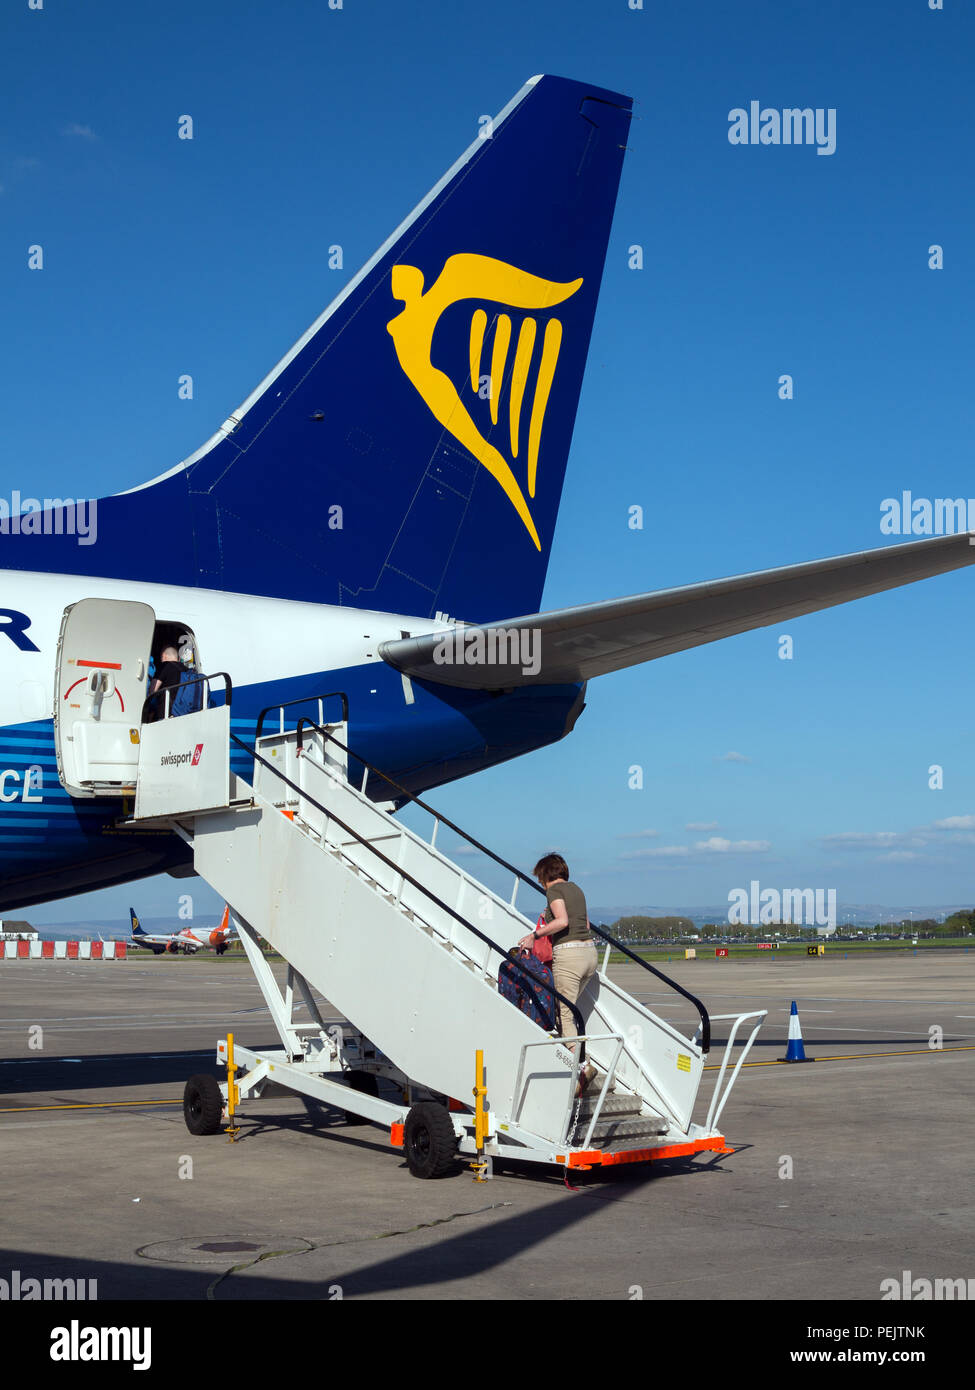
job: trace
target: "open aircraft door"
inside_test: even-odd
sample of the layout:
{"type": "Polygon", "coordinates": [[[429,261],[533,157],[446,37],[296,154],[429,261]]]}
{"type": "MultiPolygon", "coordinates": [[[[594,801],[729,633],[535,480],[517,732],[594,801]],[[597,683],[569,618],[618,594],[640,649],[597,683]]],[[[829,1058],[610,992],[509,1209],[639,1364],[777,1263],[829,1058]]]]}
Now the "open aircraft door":
{"type": "Polygon", "coordinates": [[[58,645],[54,706],[54,727],[58,774],[63,787],[74,797],[87,797],[132,794],[136,782],[140,752],[140,727],[147,686],[147,671],[156,620],[153,608],[138,602],[89,598],[68,606],[63,616],[58,645]]]}

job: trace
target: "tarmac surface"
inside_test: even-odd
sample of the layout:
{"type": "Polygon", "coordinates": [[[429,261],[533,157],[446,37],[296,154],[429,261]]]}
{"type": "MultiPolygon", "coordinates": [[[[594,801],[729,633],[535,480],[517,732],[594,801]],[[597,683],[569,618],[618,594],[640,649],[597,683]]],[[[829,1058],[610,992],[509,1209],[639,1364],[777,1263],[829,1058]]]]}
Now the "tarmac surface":
{"type": "MultiPolygon", "coordinates": [[[[98,1299],[496,1299],[879,1300],[884,1278],[975,1278],[975,1197],[970,1176],[975,1092],[975,953],[876,953],[844,959],[838,947],[824,958],[682,961],[665,968],[718,1014],[768,1008],[769,1016],[725,1110],[722,1127],[736,1152],[576,1175],[570,1189],[559,1170],[525,1166],[478,1185],[467,1170],[434,1183],[415,1180],[380,1126],[346,1124],[341,1113],[276,1089],[245,1105],[240,1139],[190,1136],[181,1117],[182,1084],[197,1071],[217,1072],[214,1045],[229,1029],[246,1046],[276,1045],[274,1030],[246,962],[232,958],[130,958],[127,962],[0,961],[0,1154],[4,1217],[0,1277],[97,1279],[98,1299]],[[791,999],[797,999],[809,1065],[782,1065],[791,999]]],[[[655,1011],[692,1031],[698,1018],[691,1007],[637,967],[626,964],[611,973],[655,1011]]],[[[719,1063],[728,1024],[716,1023],[711,1063],[719,1063]]],[[[716,1071],[706,1073],[696,1118],[702,1119],[716,1071]]]]}

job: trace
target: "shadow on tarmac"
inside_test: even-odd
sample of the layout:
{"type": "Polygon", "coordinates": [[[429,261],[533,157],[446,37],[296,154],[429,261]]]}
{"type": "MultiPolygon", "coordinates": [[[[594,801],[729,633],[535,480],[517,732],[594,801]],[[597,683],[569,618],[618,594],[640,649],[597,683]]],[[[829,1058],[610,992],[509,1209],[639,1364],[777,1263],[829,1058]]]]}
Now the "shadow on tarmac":
{"type": "Polygon", "coordinates": [[[137,1053],[81,1055],[64,1052],[56,1056],[30,1056],[5,1060],[0,1067],[0,1096],[26,1096],[130,1086],[174,1085],[173,1099],[181,1101],[183,1084],[193,1075],[205,1072],[226,1078],[215,1062],[215,1047],[205,1049],[152,1054],[137,1053]]]}
{"type": "MultiPolygon", "coordinates": [[[[457,1185],[457,1214],[412,1227],[370,1233],[334,1241],[311,1242],[311,1251],[275,1257],[288,1260],[293,1275],[310,1253],[319,1269],[327,1260],[329,1272],[314,1277],[277,1279],[269,1271],[274,1258],[251,1262],[247,1269],[260,1268],[260,1274],[248,1273],[232,1264],[173,1268],[134,1255],[132,1261],[101,1261],[57,1254],[0,1249],[0,1268],[21,1271],[21,1277],[97,1280],[98,1303],[116,1299],[156,1300],[175,1299],[204,1300],[212,1286],[214,1301],[315,1299],[328,1301],[374,1295],[415,1294],[420,1297],[444,1285],[467,1280],[498,1270],[511,1260],[590,1219],[598,1227],[609,1206],[625,1198],[636,1180],[641,1185],[652,1178],[646,1167],[639,1173],[631,1169],[628,1182],[618,1169],[612,1181],[577,1191],[565,1190],[559,1178],[543,1189],[552,1200],[498,1217],[511,1187],[503,1179],[472,1190],[469,1184],[457,1185]],[[347,1268],[377,1243],[418,1237],[426,1243],[408,1250],[388,1250],[356,1270],[347,1268]],[[446,1238],[439,1228],[456,1218],[465,1223],[446,1238]],[[321,1253],[334,1250],[332,1261],[321,1253]]],[[[540,1272],[538,1296],[556,1297],[565,1292],[565,1273],[553,1253],[540,1272]]],[[[65,1315],[85,1320],[84,1304],[73,1303],[65,1315]]],[[[628,1299],[628,1281],[621,1276],[619,1299],[628,1299]]],[[[494,1299],[503,1295],[495,1288],[483,1296],[494,1299]]],[[[199,1241],[215,1238],[213,1232],[199,1234],[199,1241]]],[[[713,1170],[713,1162],[700,1166],[700,1172],[713,1170]]],[[[415,1181],[406,1175],[404,1165],[403,1184],[415,1181]]],[[[317,1213],[303,1219],[318,1221],[317,1213]]],[[[303,1220],[296,1212],[295,1226],[303,1220]]],[[[252,1233],[242,1228],[241,1238],[252,1233]]]]}

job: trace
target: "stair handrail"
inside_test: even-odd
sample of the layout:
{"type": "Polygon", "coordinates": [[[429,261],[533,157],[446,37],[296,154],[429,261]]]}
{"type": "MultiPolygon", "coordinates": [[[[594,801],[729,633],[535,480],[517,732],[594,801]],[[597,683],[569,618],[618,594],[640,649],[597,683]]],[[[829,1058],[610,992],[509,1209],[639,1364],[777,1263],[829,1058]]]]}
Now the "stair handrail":
{"type": "MultiPolygon", "coordinates": [[[[528,982],[532,993],[541,1012],[548,1015],[537,995],[540,982],[515,958],[511,957],[509,949],[502,947],[397,864],[357,831],[286,776],[282,770],[271,763],[231,731],[229,738],[306,801],[334,821],[345,831],[406,881],[410,883],[451,917],[495,951],[503,960],[519,971],[528,982]]],[[[548,991],[571,1011],[580,1044],[580,1062],[586,1061],[584,1020],[578,1006],[554,989],[548,991]]]]}
{"type": "MultiPolygon", "coordinates": [[[[297,748],[300,753],[303,747],[303,726],[309,725],[372,773],[378,776],[417,806],[431,814],[470,844],[527,884],[535,891],[544,894],[545,889],[529,876],[483,844],[452,821],[405,788],[384,772],[376,768],[338,739],[326,728],[303,716],[299,719],[297,729],[297,748]]],[[[590,928],[595,934],[661,980],[693,1004],[701,1017],[701,1050],[703,1054],[709,1053],[711,1040],[710,1016],[703,1002],[670,977],[624,945],[601,925],[597,926],[590,921],[590,928]]]]}
{"type": "Polygon", "coordinates": [[[652,965],[609,933],[601,926],[597,926],[590,921],[590,930],[635,962],[641,965],[678,992],[696,1007],[701,1017],[701,1049],[703,1054],[709,1053],[711,1038],[710,1017],[704,1004],[685,988],[652,965]]]}
{"type": "Polygon", "coordinates": [[[264,720],[270,712],[284,709],[295,705],[316,702],[321,706],[325,699],[338,697],[342,702],[342,717],[347,726],[349,715],[349,699],[347,693],[343,691],[334,691],[319,695],[298,698],[269,705],[259,712],[254,740],[260,739],[263,731],[264,720]]]}
{"type": "Polygon", "coordinates": [[[232,706],[233,688],[231,676],[227,672],[218,671],[210,673],[201,673],[167,686],[160,686],[159,690],[148,696],[143,704],[147,705],[158,700],[159,696],[165,696],[163,720],[172,717],[171,712],[172,697],[182,688],[194,684],[207,683],[205,708],[216,707],[211,705],[212,698],[208,683],[222,676],[225,684],[224,695],[224,704],[228,707],[232,706]]]}

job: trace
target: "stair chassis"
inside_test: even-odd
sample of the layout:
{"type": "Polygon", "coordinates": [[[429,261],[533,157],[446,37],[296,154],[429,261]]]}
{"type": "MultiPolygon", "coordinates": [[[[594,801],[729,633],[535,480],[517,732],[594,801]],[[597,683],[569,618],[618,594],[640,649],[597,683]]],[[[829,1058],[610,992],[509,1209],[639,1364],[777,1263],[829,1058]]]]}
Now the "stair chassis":
{"type": "MultiPolygon", "coordinates": [[[[518,1125],[516,1117],[504,1120],[488,1109],[485,1141],[479,1151],[473,1107],[437,1094],[413,1082],[351,1024],[324,1019],[306,980],[288,963],[285,987],[280,989],[250,924],[232,912],[241,941],[281,1039],[282,1047],[254,1049],[233,1041],[234,1081],[240,1100],[260,1098],[269,1083],[388,1129],[390,1146],[402,1150],[412,1173],[419,1177],[441,1176],[455,1169],[462,1158],[481,1159],[481,1176],[490,1179],[497,1164],[507,1161],[562,1167],[565,1171],[586,1172],[596,1168],[688,1158],[704,1152],[722,1156],[734,1152],[715,1123],[765,1015],[717,1015],[713,1020],[734,1020],[705,1126],[691,1125],[687,1133],[667,1138],[665,1122],[657,1136],[637,1144],[622,1138],[596,1149],[590,1146],[598,1122],[613,1126],[612,1114],[634,1114],[609,1088],[623,1040],[613,1035],[585,1035],[586,1042],[612,1041],[615,1046],[614,1065],[595,1094],[574,1103],[579,1063],[572,1070],[564,1132],[572,1141],[552,1144],[518,1125]],[[454,1151],[424,1164],[417,1162],[409,1141],[410,1119],[432,1103],[443,1110],[442,1131],[449,1123],[454,1151]],[[752,1034],[725,1085],[726,1065],[739,1025],[755,1018],[752,1034]],[[354,1084],[353,1079],[370,1077],[400,1091],[400,1099],[390,1100],[354,1084]],[[294,1014],[299,994],[309,1013],[309,1022],[295,1022],[294,1014]]],[[[203,1130],[192,1126],[187,1108],[187,1123],[193,1133],[216,1133],[226,1127],[229,1077],[218,1085],[224,1108],[220,1121],[203,1130]]],[[[228,1039],[218,1041],[215,1060],[222,1069],[228,1068],[228,1039]]],[[[528,1046],[556,1046],[566,1040],[556,1034],[528,1046]]]]}
{"type": "MultiPolygon", "coordinates": [[[[396,1103],[355,1090],[346,1082],[349,1072],[340,1068],[330,1072],[321,1070],[321,1061],[313,1056],[300,1061],[291,1060],[283,1049],[252,1049],[235,1042],[235,1059],[244,1072],[235,1077],[241,1099],[260,1097],[269,1082],[388,1128],[391,1147],[403,1149],[409,1115],[417,1106],[444,1101],[419,1086],[409,1086],[409,1099],[396,1103]]],[[[596,1150],[573,1144],[551,1145],[510,1122],[501,1122],[489,1111],[489,1135],[483,1151],[487,1164],[485,1176],[492,1177],[494,1165],[503,1160],[563,1167],[567,1170],[586,1171],[594,1168],[688,1157],[704,1152],[727,1155],[735,1151],[720,1132],[707,1133],[701,1126],[692,1126],[690,1135],[671,1140],[662,1137],[650,1146],[632,1147],[626,1144],[596,1150]]],[[[458,1158],[478,1156],[473,1112],[456,1112],[444,1105],[444,1112],[452,1126],[458,1158]]],[[[227,1042],[220,1040],[215,1060],[226,1067],[227,1042]]],[[[219,1089],[226,1105],[228,1082],[222,1082],[219,1089]]],[[[381,1065],[373,1075],[383,1076],[381,1065]]]]}

